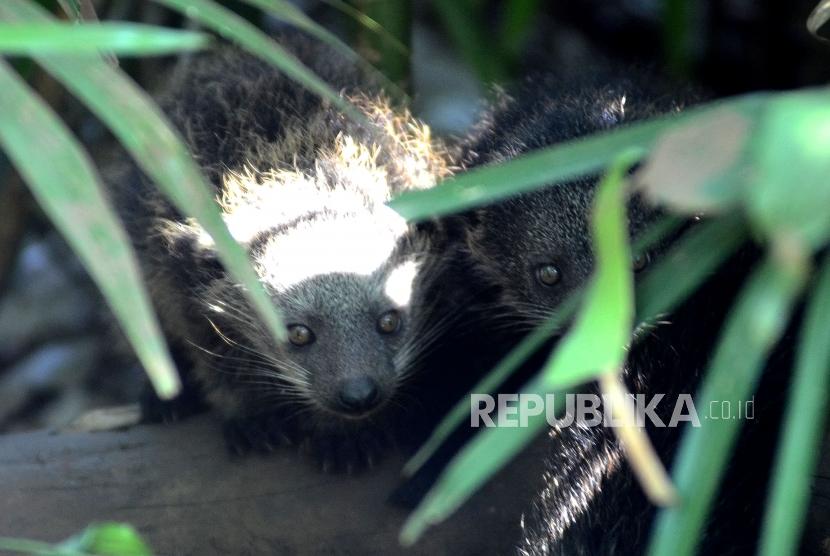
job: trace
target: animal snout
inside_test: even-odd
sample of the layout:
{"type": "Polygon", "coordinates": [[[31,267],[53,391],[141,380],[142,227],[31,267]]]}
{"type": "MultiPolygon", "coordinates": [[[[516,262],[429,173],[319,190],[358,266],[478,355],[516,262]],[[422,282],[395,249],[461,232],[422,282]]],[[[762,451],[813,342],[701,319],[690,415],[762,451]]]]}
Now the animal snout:
{"type": "Polygon", "coordinates": [[[342,408],[349,413],[360,414],[365,413],[376,407],[380,401],[380,393],[378,385],[375,380],[364,376],[346,379],[341,384],[339,394],[339,402],[342,408]]]}

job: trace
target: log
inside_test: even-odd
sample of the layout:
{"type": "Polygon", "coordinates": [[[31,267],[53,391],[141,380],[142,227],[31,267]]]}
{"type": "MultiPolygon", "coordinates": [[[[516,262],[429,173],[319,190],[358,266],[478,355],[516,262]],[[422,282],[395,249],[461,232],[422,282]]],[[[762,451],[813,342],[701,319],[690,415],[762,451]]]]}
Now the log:
{"type": "MultiPolygon", "coordinates": [[[[214,418],[203,416],[170,426],[135,426],[122,431],[54,433],[43,431],[0,436],[0,535],[56,542],[74,534],[92,522],[115,520],[133,524],[159,555],[239,555],[326,554],[349,555],[454,555],[509,554],[520,537],[520,516],[540,488],[546,436],[513,461],[446,522],[430,529],[414,548],[403,549],[396,539],[409,510],[389,503],[388,497],[399,484],[404,457],[394,453],[377,468],[355,476],[323,474],[297,451],[285,448],[267,456],[231,457],[226,450],[214,418]]],[[[830,481],[830,450],[827,442],[814,481],[812,502],[801,553],[819,556],[830,555],[830,515],[827,504],[830,481]]],[[[109,427],[133,419],[132,414],[106,413],[109,427]]]]}
{"type": "Polygon", "coordinates": [[[216,419],[208,415],[170,426],[136,426],[123,431],[50,433],[43,431],[0,436],[0,535],[58,542],[96,521],[116,520],[133,524],[159,555],[328,554],[348,555],[393,554],[507,554],[520,536],[519,517],[541,481],[542,449],[537,443],[538,457],[519,457],[448,521],[429,530],[414,548],[402,549],[397,537],[409,510],[392,505],[386,500],[400,482],[400,470],[405,459],[398,453],[389,457],[377,468],[355,476],[323,474],[306,457],[287,447],[267,456],[232,457],[226,452],[216,419]]]}

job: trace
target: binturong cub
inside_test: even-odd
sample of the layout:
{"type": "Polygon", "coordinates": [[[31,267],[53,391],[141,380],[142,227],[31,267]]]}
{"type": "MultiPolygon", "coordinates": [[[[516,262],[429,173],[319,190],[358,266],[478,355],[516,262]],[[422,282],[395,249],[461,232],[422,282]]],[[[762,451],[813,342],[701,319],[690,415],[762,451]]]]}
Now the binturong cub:
{"type": "MultiPolygon", "coordinates": [[[[497,288],[498,304],[518,329],[525,329],[542,323],[570,293],[587,282],[594,264],[588,226],[597,177],[558,184],[475,210],[463,218],[466,226],[465,249],[475,276],[497,288]]],[[[519,554],[554,556],[634,555],[646,553],[655,513],[628,465],[612,427],[587,425],[577,420],[573,424],[549,429],[548,452],[538,495],[530,502],[521,522],[524,534],[517,544],[519,554]]],[[[580,82],[570,79],[536,78],[525,83],[512,97],[503,97],[466,144],[465,165],[470,167],[512,158],[527,152],[659,114],[681,110],[689,93],[665,95],[624,78],[580,82]]],[[[653,328],[642,332],[630,347],[624,375],[629,388],[637,394],[664,396],[655,413],[667,424],[680,394],[694,395],[728,311],[756,255],[751,246],[744,247],[703,283],[701,288],[653,328]]],[[[785,344],[771,361],[753,401],[755,417],[747,420],[700,544],[701,554],[755,554],[774,445],[789,354],[785,344]]],[[[648,434],[662,461],[670,466],[684,428],[648,423],[648,434]]],[[[634,236],[659,215],[636,196],[629,201],[629,227],[634,236]]],[[[677,238],[673,236],[631,264],[636,272],[648,273],[653,261],[669,255],[677,238]]],[[[513,341],[504,334],[503,314],[493,321],[484,317],[486,342],[513,341]]]]}
{"type": "Polygon", "coordinates": [[[144,405],[147,419],[161,420],[205,402],[224,416],[226,436],[233,451],[268,450],[286,442],[310,447],[325,469],[349,470],[373,464],[390,437],[390,409],[425,346],[422,338],[429,314],[428,291],[442,259],[434,226],[413,227],[384,204],[393,195],[411,189],[428,188],[450,172],[443,147],[431,138],[429,128],[394,106],[355,65],[323,46],[293,33],[276,39],[358,108],[366,121],[352,119],[256,57],[228,45],[179,63],[159,103],[186,141],[195,160],[212,183],[224,220],[235,239],[246,249],[255,270],[288,327],[288,343],[275,343],[244,297],[239,286],[218,261],[211,237],[195,222],[182,216],[134,165],[125,162],[110,180],[118,207],[128,225],[152,295],[188,388],[173,406],[149,397],[144,405]]]}

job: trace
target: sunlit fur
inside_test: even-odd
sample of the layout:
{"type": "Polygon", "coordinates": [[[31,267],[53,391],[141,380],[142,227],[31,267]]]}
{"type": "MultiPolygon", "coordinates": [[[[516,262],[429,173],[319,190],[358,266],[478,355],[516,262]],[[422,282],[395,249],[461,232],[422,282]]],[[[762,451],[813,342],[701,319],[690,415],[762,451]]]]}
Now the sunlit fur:
{"type": "Polygon", "coordinates": [[[116,199],[131,228],[152,293],[172,342],[184,346],[192,362],[192,375],[209,402],[230,420],[268,417],[268,440],[292,432],[305,436],[319,432],[348,435],[369,424],[382,425],[384,412],[434,334],[428,292],[442,265],[441,232],[437,226],[411,226],[385,205],[395,193],[430,187],[451,172],[445,149],[430,136],[430,129],[393,105],[358,69],[329,50],[292,34],[281,41],[361,111],[366,121],[352,120],[259,60],[228,46],[180,64],[161,103],[187,141],[195,158],[214,185],[224,221],[235,239],[246,248],[257,274],[287,324],[303,324],[312,330],[316,341],[302,347],[274,342],[243,295],[242,288],[217,259],[212,238],[193,220],[183,218],[133,167],[115,175],[116,199]],[[336,402],[341,381],[362,374],[377,382],[382,401],[373,413],[356,417],[342,410],[336,402]],[[376,320],[391,308],[402,313],[402,325],[395,334],[380,334],[376,320]]]}

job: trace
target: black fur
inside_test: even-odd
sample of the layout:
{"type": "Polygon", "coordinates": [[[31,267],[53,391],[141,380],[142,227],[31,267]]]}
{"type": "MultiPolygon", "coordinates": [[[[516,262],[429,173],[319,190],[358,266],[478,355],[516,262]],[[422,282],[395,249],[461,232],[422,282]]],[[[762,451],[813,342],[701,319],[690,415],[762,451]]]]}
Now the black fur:
{"type": "Polygon", "coordinates": [[[305,326],[313,340],[304,346],[274,343],[218,257],[210,237],[196,224],[184,218],[137,167],[127,162],[114,169],[109,178],[118,209],[127,223],[160,316],[189,389],[173,405],[148,399],[146,417],[160,421],[189,412],[203,400],[226,418],[225,434],[233,451],[270,450],[280,443],[307,444],[326,468],[352,469],[374,463],[390,438],[393,406],[428,345],[431,282],[442,266],[442,231],[433,225],[411,226],[385,205],[391,196],[407,189],[429,187],[449,172],[445,151],[403,107],[393,107],[366,74],[327,47],[292,32],[276,39],[357,107],[365,119],[351,119],[262,60],[227,45],[180,62],[159,102],[185,140],[196,162],[210,180],[232,235],[245,247],[257,273],[289,326],[305,326]],[[382,333],[378,319],[391,311],[401,319],[398,328],[382,333]]]}
{"type": "MultiPolygon", "coordinates": [[[[540,323],[576,286],[586,283],[593,265],[588,229],[589,213],[597,177],[557,185],[468,213],[466,249],[478,276],[498,287],[500,304],[521,328],[540,323]],[[539,265],[550,263],[560,269],[560,280],[553,286],[540,285],[533,272],[539,265]]],[[[518,553],[537,555],[619,555],[642,554],[646,548],[654,513],[627,465],[612,428],[573,426],[550,430],[550,452],[542,490],[522,519],[526,534],[519,543],[518,553]]],[[[470,138],[464,158],[468,167],[509,159],[526,152],[658,114],[683,108],[690,94],[666,94],[646,76],[636,84],[631,78],[604,82],[599,78],[584,80],[546,78],[529,79],[512,97],[503,96],[470,138]]],[[[670,412],[679,393],[694,394],[724,320],[738,290],[756,257],[749,246],[706,281],[702,289],[636,344],[629,356],[625,380],[634,392],[667,394],[660,408],[670,412]]],[[[705,554],[749,554],[754,552],[780,405],[779,400],[787,374],[788,354],[776,355],[756,396],[756,419],[745,423],[744,433],[717,502],[716,513],[700,546],[705,554]]],[[[683,428],[649,428],[648,432],[663,461],[670,465],[683,428]]],[[[657,213],[636,197],[629,206],[630,227],[635,236],[657,213]]],[[[491,330],[488,342],[505,336],[491,330]]],[[[651,255],[660,257],[665,245],[651,255]]]]}

